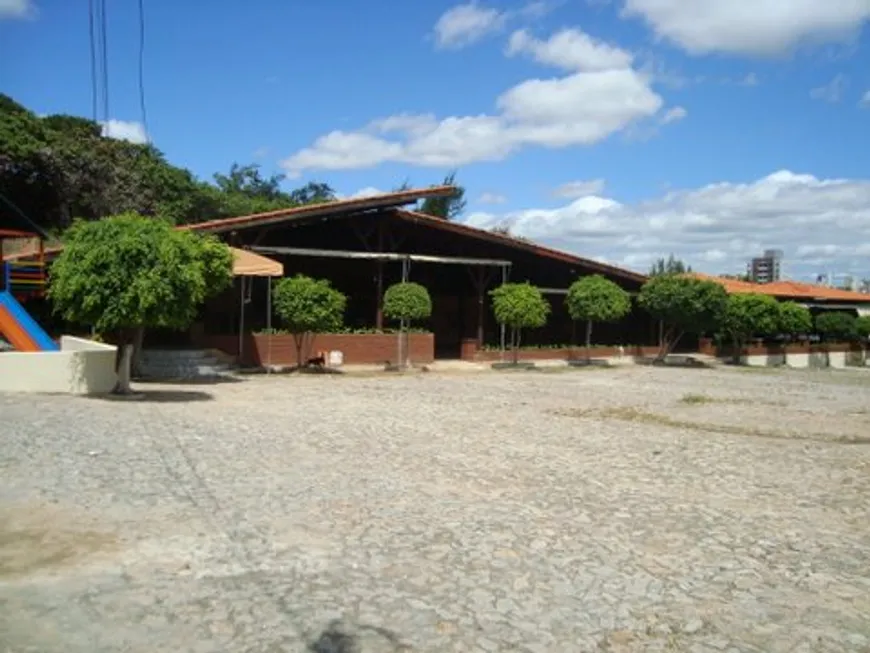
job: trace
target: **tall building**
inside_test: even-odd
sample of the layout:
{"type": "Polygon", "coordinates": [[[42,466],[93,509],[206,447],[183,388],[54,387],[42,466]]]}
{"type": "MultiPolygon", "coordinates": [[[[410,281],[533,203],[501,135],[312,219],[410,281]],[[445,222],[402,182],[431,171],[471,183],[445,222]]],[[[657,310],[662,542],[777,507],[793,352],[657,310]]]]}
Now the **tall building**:
{"type": "Polygon", "coordinates": [[[779,281],[781,277],[781,263],[784,253],[780,250],[775,250],[771,249],[763,252],[762,256],[752,258],[747,268],[748,275],[753,282],[760,283],[768,283],[779,281]]]}

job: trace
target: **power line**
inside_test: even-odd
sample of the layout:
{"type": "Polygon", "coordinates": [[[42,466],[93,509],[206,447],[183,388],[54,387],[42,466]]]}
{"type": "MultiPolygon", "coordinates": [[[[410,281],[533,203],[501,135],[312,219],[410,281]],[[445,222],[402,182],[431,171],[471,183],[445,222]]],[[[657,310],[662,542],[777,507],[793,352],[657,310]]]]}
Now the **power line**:
{"type": "Polygon", "coordinates": [[[92,102],[92,118],[96,123],[98,119],[98,91],[97,68],[96,54],[95,29],[94,0],[88,0],[89,37],[90,55],[91,88],[92,102]]]}
{"type": "Polygon", "coordinates": [[[146,141],[150,143],[150,133],[148,127],[145,90],[144,77],[145,28],[144,0],[138,0],[139,18],[139,43],[138,76],[139,96],[140,110],[143,129],[145,133],[146,141]]]}
{"type": "Polygon", "coordinates": [[[98,0],[98,5],[100,9],[101,43],[101,49],[103,105],[104,120],[107,124],[110,118],[109,97],[108,55],[107,32],[106,4],[105,0],[98,0]]]}

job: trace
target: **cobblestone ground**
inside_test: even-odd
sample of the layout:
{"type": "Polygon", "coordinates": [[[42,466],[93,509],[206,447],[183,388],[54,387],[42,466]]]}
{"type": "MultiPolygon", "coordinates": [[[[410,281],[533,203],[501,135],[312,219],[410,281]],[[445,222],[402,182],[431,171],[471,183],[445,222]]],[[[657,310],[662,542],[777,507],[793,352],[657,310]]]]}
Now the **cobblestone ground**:
{"type": "Polygon", "coordinates": [[[60,397],[0,396],[0,648],[4,653],[193,652],[595,651],[786,652],[870,651],[870,444],[870,374],[862,372],[755,373],[732,370],[623,369],[548,373],[433,374],[399,378],[273,377],[207,386],[145,386],[146,401],[126,402],[60,397]]]}

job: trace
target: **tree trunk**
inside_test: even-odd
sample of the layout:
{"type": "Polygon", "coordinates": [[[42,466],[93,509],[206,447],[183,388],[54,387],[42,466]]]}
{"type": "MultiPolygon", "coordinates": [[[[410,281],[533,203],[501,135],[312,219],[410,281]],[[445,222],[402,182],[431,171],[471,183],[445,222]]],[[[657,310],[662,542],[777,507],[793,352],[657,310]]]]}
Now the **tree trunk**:
{"type": "Polygon", "coordinates": [[[518,365],[519,344],[518,331],[517,327],[512,327],[511,332],[511,344],[513,360],[513,365],[518,365]]]}
{"type": "Polygon", "coordinates": [[[130,383],[131,377],[133,330],[127,329],[120,329],[118,333],[118,338],[115,361],[115,370],[117,377],[116,383],[111,394],[124,395],[132,394],[132,389],[130,383]]]}
{"type": "Polygon", "coordinates": [[[732,345],[733,349],[732,354],[732,361],[734,365],[741,365],[741,357],[743,345],[742,341],[738,337],[734,336],[732,338],[732,345]]]}
{"type": "Polygon", "coordinates": [[[145,330],[144,327],[136,327],[133,331],[132,343],[131,370],[131,376],[141,376],[141,372],[140,368],[142,351],[143,350],[145,330]]]}
{"type": "Polygon", "coordinates": [[[301,333],[299,334],[293,334],[294,342],[296,349],[297,370],[301,370],[304,366],[303,355],[303,350],[305,335],[305,333],[301,333]]]}
{"type": "Polygon", "coordinates": [[[585,337],[586,359],[588,364],[591,360],[591,344],[592,324],[592,320],[587,320],[585,337]]]}

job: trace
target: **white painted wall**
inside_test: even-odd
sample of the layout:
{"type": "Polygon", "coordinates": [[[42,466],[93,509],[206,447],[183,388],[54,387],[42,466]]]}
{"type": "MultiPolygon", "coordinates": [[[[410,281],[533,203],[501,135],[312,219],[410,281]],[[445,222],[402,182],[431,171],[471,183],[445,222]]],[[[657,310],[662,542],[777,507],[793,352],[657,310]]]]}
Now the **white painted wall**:
{"type": "Polygon", "coordinates": [[[113,388],[118,378],[114,372],[116,347],[76,337],[62,336],[60,351],[27,353],[17,352],[0,352],[0,392],[51,393],[83,395],[109,393],[113,388]]]}
{"type": "Polygon", "coordinates": [[[850,356],[849,352],[814,352],[810,353],[764,354],[745,356],[741,358],[742,364],[754,367],[765,367],[785,365],[792,368],[827,368],[842,369],[847,367],[850,356]]]}

